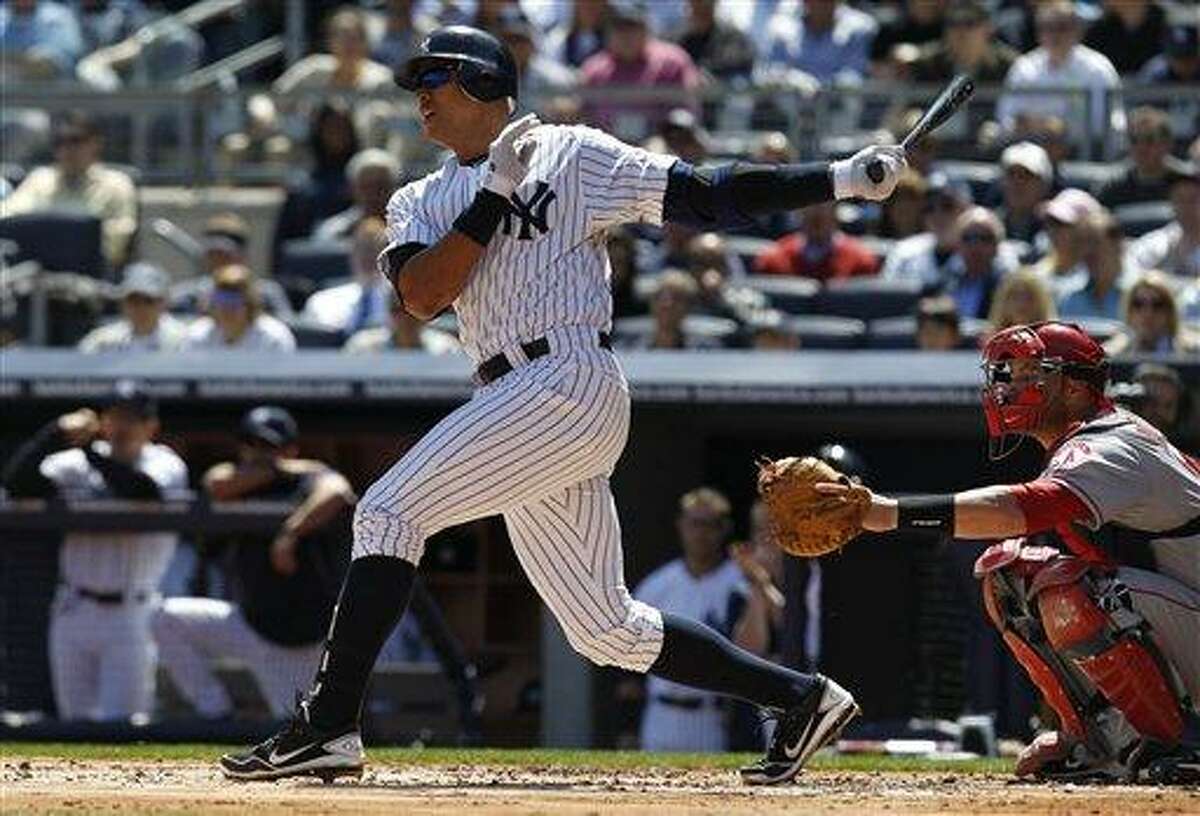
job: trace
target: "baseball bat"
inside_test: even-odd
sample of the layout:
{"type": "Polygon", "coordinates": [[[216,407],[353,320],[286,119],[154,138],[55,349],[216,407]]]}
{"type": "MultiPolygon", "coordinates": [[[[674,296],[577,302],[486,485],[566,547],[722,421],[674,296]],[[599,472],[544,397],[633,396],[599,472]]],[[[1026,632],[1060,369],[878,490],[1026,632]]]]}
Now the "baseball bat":
{"type": "MultiPolygon", "coordinates": [[[[953,115],[972,94],[975,88],[973,80],[968,76],[960,74],[951,81],[908,134],[904,138],[901,145],[906,151],[914,144],[937,128],[953,115]]],[[[884,179],[884,169],[880,160],[874,160],[867,167],[868,178],[876,184],[884,179]]]]}

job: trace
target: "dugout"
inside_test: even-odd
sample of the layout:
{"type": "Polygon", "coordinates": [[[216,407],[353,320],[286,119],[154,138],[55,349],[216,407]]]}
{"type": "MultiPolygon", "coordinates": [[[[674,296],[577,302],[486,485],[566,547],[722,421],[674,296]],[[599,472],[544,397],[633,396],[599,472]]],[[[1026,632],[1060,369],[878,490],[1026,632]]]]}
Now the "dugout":
{"type": "MultiPolygon", "coordinates": [[[[628,353],[622,357],[632,385],[634,404],[631,437],[613,480],[624,536],[628,585],[678,553],[673,526],[678,496],[704,483],[726,492],[733,502],[740,537],[752,497],[755,456],[804,453],[834,439],[857,449],[870,465],[873,486],[886,493],[944,491],[1024,478],[1039,462],[1032,449],[997,465],[986,461],[976,353],[804,352],[628,353]]],[[[232,453],[231,431],[250,405],[272,403],[287,406],[301,423],[303,453],[333,462],[361,490],[401,451],[470,392],[467,361],[404,353],[365,358],[318,351],[282,356],[219,354],[80,356],[68,350],[6,350],[0,390],[4,419],[0,458],[48,418],[96,400],[120,377],[139,378],[160,397],[164,439],[183,455],[195,480],[210,464],[232,453]]],[[[594,670],[572,654],[517,567],[500,523],[484,520],[433,540],[423,563],[430,587],[481,673],[485,697],[484,739],[488,744],[612,745],[620,721],[612,709],[614,672],[594,670]]],[[[964,616],[972,613],[956,575],[970,559],[950,558],[941,542],[878,537],[825,560],[823,669],[854,688],[868,719],[956,715],[962,706],[964,616]]],[[[0,708],[26,707],[28,695],[49,689],[38,609],[44,610],[53,583],[27,579],[31,551],[18,533],[0,526],[4,646],[9,658],[0,663],[0,708]]],[[[1172,359],[1194,394],[1200,381],[1200,359],[1172,359]]],[[[1119,380],[1137,361],[1116,365],[1119,380]]]]}

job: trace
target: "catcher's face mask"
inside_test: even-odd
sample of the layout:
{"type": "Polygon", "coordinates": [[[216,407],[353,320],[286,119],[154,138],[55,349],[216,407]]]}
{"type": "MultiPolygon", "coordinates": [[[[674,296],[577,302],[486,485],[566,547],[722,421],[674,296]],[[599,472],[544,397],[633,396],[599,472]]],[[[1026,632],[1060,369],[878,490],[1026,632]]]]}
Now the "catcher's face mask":
{"type": "Polygon", "coordinates": [[[994,460],[1009,455],[1019,446],[1021,439],[1039,426],[1047,404],[1047,379],[1061,371],[1061,362],[1046,358],[1046,346],[1031,327],[1017,326],[1001,332],[992,338],[984,349],[982,368],[985,382],[982,398],[989,436],[989,456],[994,460]]]}

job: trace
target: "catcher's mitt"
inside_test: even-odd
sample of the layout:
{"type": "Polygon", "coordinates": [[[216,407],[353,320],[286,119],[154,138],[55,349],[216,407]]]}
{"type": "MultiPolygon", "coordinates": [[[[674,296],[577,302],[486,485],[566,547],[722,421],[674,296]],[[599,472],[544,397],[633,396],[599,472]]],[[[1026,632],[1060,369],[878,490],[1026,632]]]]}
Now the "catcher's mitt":
{"type": "Polygon", "coordinates": [[[800,557],[814,557],[838,550],[861,532],[863,520],[871,503],[871,495],[868,489],[854,482],[825,462],[814,457],[789,457],[773,461],[765,460],[759,462],[758,491],[767,509],[770,529],[776,545],[789,554],[800,557]],[[850,488],[842,494],[832,495],[817,492],[813,486],[819,483],[840,483],[850,488]]]}

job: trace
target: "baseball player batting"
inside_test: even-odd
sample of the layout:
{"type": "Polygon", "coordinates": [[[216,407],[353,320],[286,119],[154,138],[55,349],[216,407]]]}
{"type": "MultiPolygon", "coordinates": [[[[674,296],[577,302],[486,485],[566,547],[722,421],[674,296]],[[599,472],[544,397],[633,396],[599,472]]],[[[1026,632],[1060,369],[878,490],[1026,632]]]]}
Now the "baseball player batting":
{"type": "MultiPolygon", "coordinates": [[[[950,495],[894,499],[872,494],[861,526],[870,530],[936,530],[964,539],[1007,539],[985,551],[975,564],[988,614],[1007,645],[1059,717],[1059,730],[1042,733],[1018,759],[1017,774],[1048,778],[1197,783],[1200,777],[1200,578],[1200,462],[1182,453],[1148,422],[1113,405],[1105,395],[1108,371],[1104,350],[1079,327],[1059,321],[1013,327],[994,336],[985,347],[983,404],[995,456],[1009,452],[1022,438],[1031,438],[1047,450],[1047,463],[1039,478],[1023,484],[988,487],[950,495]],[[1025,535],[1054,533],[1062,548],[1028,545],[1025,535]]],[[[823,483],[816,487],[828,497],[866,488],[823,483]]]]}
{"type": "Polygon", "coordinates": [[[779,720],[765,758],[741,771],[749,785],[790,781],[814,752],[837,736],[858,708],[851,695],[827,677],[799,673],[754,657],[703,625],[634,601],[624,584],[620,528],[608,480],[627,438],[630,404],[627,382],[610,346],[611,301],[605,230],[626,223],[675,221],[710,229],[740,224],[756,216],[845,197],[887,198],[905,161],[900,147],[870,147],[840,162],[773,166],[735,164],[701,169],[671,156],[646,152],[585,126],[542,126],[532,114],[510,122],[518,92],[513,55],[493,37],[474,28],[453,26],[435,30],[397,71],[397,84],[416,94],[424,135],[453,154],[437,171],[397,191],[388,205],[389,244],[378,263],[410,314],[427,320],[453,305],[465,350],[477,365],[475,395],[434,427],[361,497],[355,512],[352,557],[317,676],[289,725],[253,750],[221,758],[225,775],[240,779],[359,775],[365,762],[358,728],[364,690],[378,652],[406,605],[427,538],[440,530],[487,515],[502,514],[521,566],[577,651],[597,664],[615,666],[749,701],[773,712],[779,720]],[[868,180],[865,167],[877,159],[886,171],[878,184],[868,180]]]}

